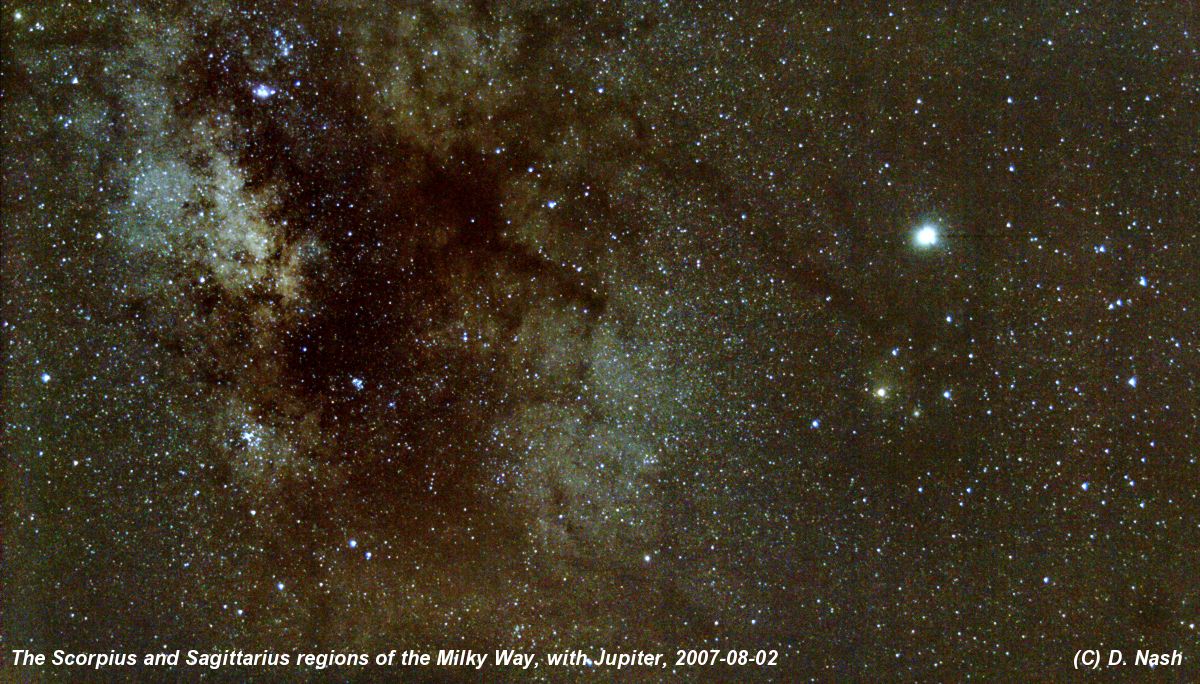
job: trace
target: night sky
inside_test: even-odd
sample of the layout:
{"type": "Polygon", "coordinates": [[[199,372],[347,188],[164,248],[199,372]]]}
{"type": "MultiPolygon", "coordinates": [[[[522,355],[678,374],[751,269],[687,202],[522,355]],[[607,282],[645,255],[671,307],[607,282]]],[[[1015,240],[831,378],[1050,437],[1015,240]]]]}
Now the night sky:
{"type": "MultiPolygon", "coordinates": [[[[3,13],[3,539],[0,646],[46,651],[499,649],[572,650],[779,649],[776,668],[684,667],[676,676],[709,681],[1063,679],[1078,648],[1183,650],[1184,667],[1155,675],[1194,680],[1200,658],[1200,7],[1189,2],[1037,2],[916,4],[729,2],[387,2],[5,3],[3,13]]],[[[407,674],[445,681],[475,672],[429,669],[407,674]]],[[[541,668],[538,678],[570,681],[584,672],[541,668]]],[[[333,673],[343,681],[381,676],[353,667],[333,673]]]]}

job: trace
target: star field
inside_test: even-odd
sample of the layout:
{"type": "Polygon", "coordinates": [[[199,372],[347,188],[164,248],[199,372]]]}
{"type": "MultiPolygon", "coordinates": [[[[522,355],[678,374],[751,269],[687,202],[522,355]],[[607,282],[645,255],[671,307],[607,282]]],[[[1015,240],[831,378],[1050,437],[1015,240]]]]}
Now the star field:
{"type": "MultiPolygon", "coordinates": [[[[0,643],[9,648],[156,651],[181,647],[374,652],[396,648],[779,649],[777,667],[662,670],[661,677],[729,681],[1063,679],[1078,648],[1182,649],[1186,673],[1200,663],[1200,399],[1200,42],[1200,15],[1187,3],[858,4],[610,2],[337,2],[298,7],[276,2],[6,4],[3,22],[3,286],[5,489],[0,643]]],[[[379,673],[349,668],[312,676],[364,682],[379,673]]],[[[538,678],[575,680],[579,671],[541,669],[538,678]]],[[[475,673],[420,673],[437,681],[475,673]]]]}

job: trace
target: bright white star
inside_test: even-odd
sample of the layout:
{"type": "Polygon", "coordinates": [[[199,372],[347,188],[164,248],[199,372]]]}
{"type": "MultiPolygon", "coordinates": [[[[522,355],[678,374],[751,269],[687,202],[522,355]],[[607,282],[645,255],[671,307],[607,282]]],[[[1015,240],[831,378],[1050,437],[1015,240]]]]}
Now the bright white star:
{"type": "Polygon", "coordinates": [[[939,240],[938,232],[936,227],[931,225],[924,225],[915,233],[915,241],[918,246],[923,247],[931,247],[937,244],[939,240]]]}

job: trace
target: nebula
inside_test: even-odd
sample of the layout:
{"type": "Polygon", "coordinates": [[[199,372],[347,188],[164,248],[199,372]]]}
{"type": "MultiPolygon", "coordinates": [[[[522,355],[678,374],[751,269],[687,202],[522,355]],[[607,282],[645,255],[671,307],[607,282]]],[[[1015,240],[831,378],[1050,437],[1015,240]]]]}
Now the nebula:
{"type": "Polygon", "coordinates": [[[152,266],[122,306],[181,367],[202,400],[187,419],[203,426],[213,475],[228,487],[256,545],[270,553],[318,557],[306,581],[280,584],[288,591],[307,592],[331,582],[323,558],[328,541],[351,534],[374,540],[373,565],[399,564],[457,577],[453,590],[495,600],[496,589],[473,567],[444,568],[441,547],[464,542],[514,568],[540,557],[521,582],[552,582],[626,566],[635,575],[658,535],[656,489],[661,445],[646,425],[622,419],[624,389],[608,392],[628,371],[620,357],[628,323],[612,310],[609,282],[642,233],[636,198],[623,179],[639,172],[633,151],[650,144],[627,96],[573,92],[574,74],[536,80],[530,63],[554,36],[501,28],[487,13],[399,9],[344,31],[340,13],[328,7],[306,16],[191,16],[187,34],[144,38],[155,56],[154,66],[136,77],[160,96],[148,103],[137,87],[131,103],[151,125],[129,134],[136,153],[111,228],[152,266]],[[588,567],[597,553],[607,557],[602,568],[588,567]]]}

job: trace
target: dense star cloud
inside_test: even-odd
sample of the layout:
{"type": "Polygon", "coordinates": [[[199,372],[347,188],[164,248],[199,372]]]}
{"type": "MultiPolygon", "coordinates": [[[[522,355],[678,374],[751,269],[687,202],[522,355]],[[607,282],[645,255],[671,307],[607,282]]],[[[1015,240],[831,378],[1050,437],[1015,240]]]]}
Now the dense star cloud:
{"type": "Polygon", "coordinates": [[[1083,647],[1197,648],[1197,465],[1197,237],[1200,110],[1196,13],[1176,4],[1025,8],[803,8],[790,4],[318,2],[309,7],[267,3],[12,5],[3,20],[5,432],[4,631],[6,648],[384,651],[394,648],[662,649],[778,649],[775,669],[684,668],[683,676],[740,679],[1049,676],[1083,647]]]}

